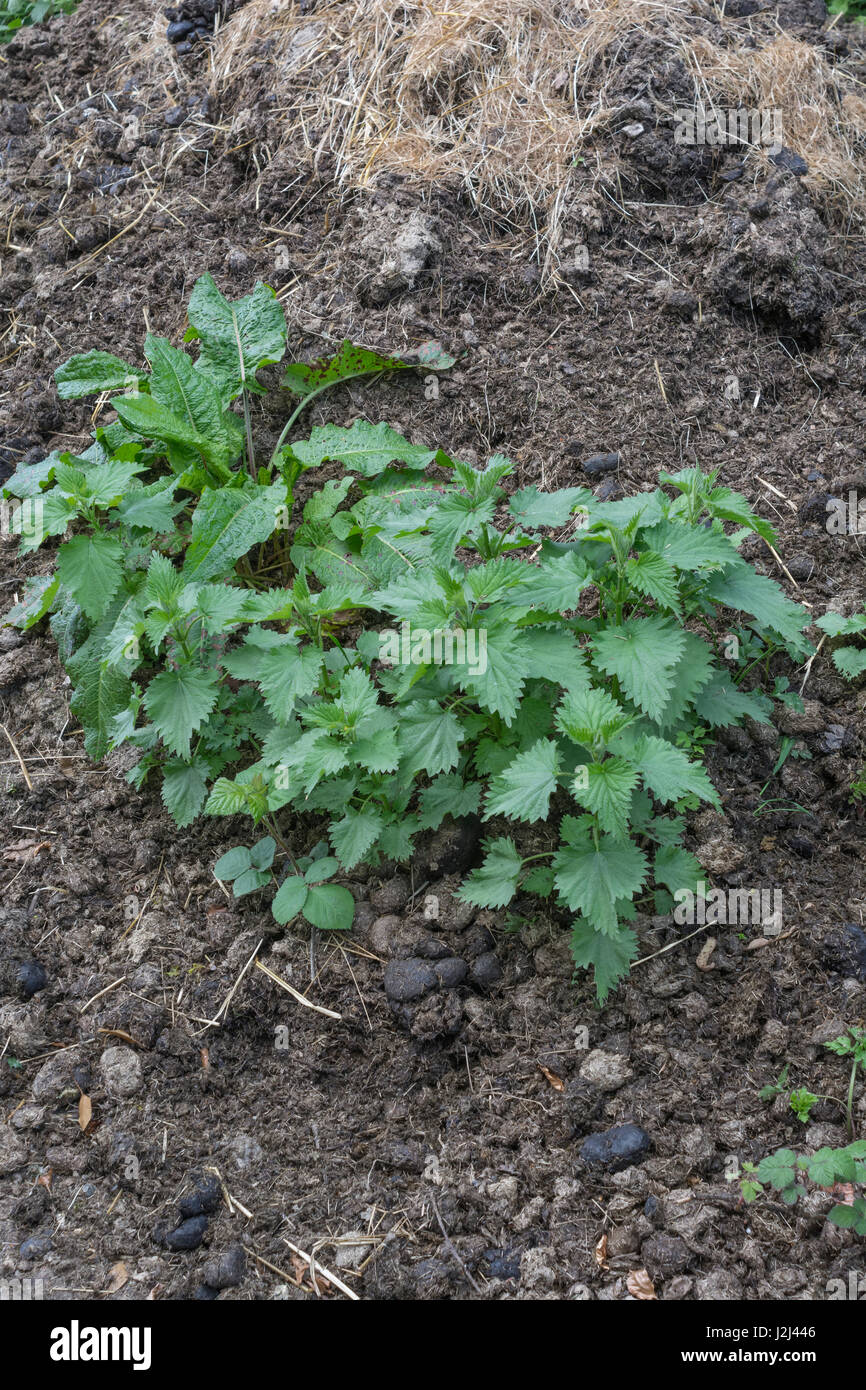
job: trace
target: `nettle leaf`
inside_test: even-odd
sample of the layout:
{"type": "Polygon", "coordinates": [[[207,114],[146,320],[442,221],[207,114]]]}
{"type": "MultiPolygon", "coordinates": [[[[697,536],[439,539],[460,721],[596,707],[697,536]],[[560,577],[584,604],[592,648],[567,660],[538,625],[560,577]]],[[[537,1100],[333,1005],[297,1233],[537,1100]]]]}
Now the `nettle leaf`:
{"type": "Polygon", "coordinates": [[[622,841],[609,834],[600,834],[597,846],[588,828],[580,822],[567,818],[562,827],[564,843],[553,858],[556,887],[571,911],[580,912],[599,931],[613,936],[618,930],[617,899],[630,900],[643,884],[647,876],[648,866],[645,854],[632,841],[622,841]]]}
{"type": "Polygon", "coordinates": [[[639,593],[656,601],[659,605],[676,613],[680,613],[681,603],[676,569],[662,556],[651,550],[647,550],[627,560],[625,569],[626,577],[631,586],[639,593]]]}
{"type": "Polygon", "coordinates": [[[654,720],[661,716],[673,686],[674,672],[684,649],[685,641],[684,633],[671,618],[650,617],[629,619],[620,626],[612,626],[598,633],[593,640],[593,657],[596,665],[608,674],[616,677],[626,694],[654,720]]]}
{"type": "Polygon", "coordinates": [[[122,524],[147,530],[157,534],[168,533],[173,527],[174,517],[183,507],[183,503],[174,502],[174,491],[179,482],[174,476],[148,485],[134,484],[126,491],[117,508],[117,517],[122,524]]]}
{"type": "Polygon", "coordinates": [[[596,930],[589,922],[579,920],[574,923],[570,940],[570,949],[576,968],[593,969],[598,1003],[603,1005],[608,995],[621,979],[628,975],[630,965],[637,955],[638,945],[635,933],[627,928],[621,927],[615,934],[604,934],[596,930]]]}
{"type": "Polygon", "coordinates": [[[525,679],[532,669],[531,650],[521,633],[515,633],[508,624],[487,627],[484,657],[486,669],[474,676],[468,666],[460,669],[460,684],[465,691],[473,696],[483,708],[499,714],[509,727],[516,716],[525,679]]]}
{"type": "Polygon", "coordinates": [[[216,703],[218,695],[218,676],[216,670],[206,671],[190,667],[182,667],[176,671],[168,670],[161,672],[150,682],[144,697],[145,708],[167,747],[174,753],[188,759],[192,734],[199,730],[216,703]]]}
{"type": "Polygon", "coordinates": [[[286,505],[287,491],[283,481],[267,486],[248,486],[243,489],[206,489],[193,514],[192,530],[183,570],[185,578],[199,583],[223,577],[231,571],[238,560],[255,545],[265,542],[273,533],[282,507],[286,505]]]}
{"type": "Polygon", "coordinates": [[[531,660],[531,668],[546,680],[562,686],[567,691],[586,690],[589,686],[589,673],[583,653],[574,634],[567,630],[536,626],[521,629],[522,645],[528,649],[531,660]]]}
{"type": "Polygon", "coordinates": [[[691,762],[684,750],[654,735],[645,735],[630,741],[625,737],[619,746],[627,749],[627,755],[641,775],[645,787],[661,802],[669,804],[688,794],[694,794],[720,808],[718,795],[707,774],[699,764],[691,762]]]}
{"type": "Polygon", "coordinates": [[[628,819],[633,791],[637,783],[637,769],[623,758],[611,757],[600,763],[591,763],[579,770],[585,774],[586,781],[578,779],[574,782],[573,794],[576,800],[597,816],[601,829],[618,838],[624,838],[628,832],[628,819]]]}
{"type": "Polygon", "coordinates": [[[569,691],[556,712],[555,720],[557,727],[574,742],[591,750],[597,746],[606,744],[632,721],[632,717],[605,691],[594,687],[569,691]]]}
{"type": "Polygon", "coordinates": [[[848,679],[853,680],[866,671],[866,648],[859,650],[851,646],[845,646],[833,651],[833,661],[838,670],[848,679]]]}
{"type": "Polygon", "coordinates": [[[690,631],[686,631],[683,653],[674,673],[674,682],[667,702],[657,723],[662,730],[675,727],[682,720],[699,692],[707,686],[718,669],[714,664],[713,654],[708,645],[690,631]]]}
{"type": "Polygon", "coordinates": [[[197,368],[211,377],[226,400],[234,399],[244,389],[254,393],[264,393],[255,378],[256,371],[263,366],[280,362],[286,349],[286,326],[284,313],[273,289],[258,281],[251,294],[237,301],[229,301],[221,293],[211,275],[207,273],[198,279],[191,294],[188,312],[190,328],[185,336],[186,341],[198,339],[201,345],[197,368]]]}
{"type": "Polygon", "coordinates": [[[485,858],[482,866],[472,872],[455,895],[461,901],[480,907],[503,907],[515,896],[523,861],[512,839],[505,837],[500,837],[494,840],[484,842],[485,858]]]}
{"type": "Polygon", "coordinates": [[[866,613],[856,614],[846,618],[840,614],[831,611],[814,620],[816,625],[832,637],[853,635],[866,631],[866,613]]]}
{"type": "Polygon", "coordinates": [[[268,709],[278,721],[285,722],[291,715],[298,701],[310,695],[315,691],[320,680],[323,654],[319,648],[310,645],[304,648],[285,646],[280,646],[271,651],[262,653],[257,666],[256,675],[268,709]]]}
{"type": "Polygon", "coordinates": [[[486,797],[485,820],[496,814],[529,822],[546,819],[548,814],[550,799],[556,789],[560,768],[558,747],[553,741],[541,739],[525,752],[519,753],[502,773],[491,779],[486,797]]]}
{"type": "Polygon", "coordinates": [[[523,566],[523,576],[519,585],[510,596],[513,602],[525,602],[534,607],[549,611],[564,613],[576,610],[581,592],[594,582],[583,560],[573,551],[566,554],[542,559],[540,564],[523,566]]]}
{"type": "Polygon", "coordinates": [[[77,536],[60,547],[57,559],[57,571],[61,582],[91,621],[99,621],[121,584],[123,548],[116,538],[105,533],[97,532],[88,536],[77,536]]]}
{"type": "Polygon", "coordinates": [[[118,389],[138,388],[148,380],[146,375],[109,352],[92,350],[82,354],[75,355],[57,368],[54,374],[58,396],[62,399],[71,399],[118,389]]]}
{"type": "Polygon", "coordinates": [[[355,903],[350,891],[344,887],[326,883],[310,887],[302,910],[307,922],[321,930],[347,930],[351,928],[354,919],[355,903]]]}
{"type": "Polygon", "coordinates": [[[455,714],[442,708],[436,700],[416,700],[400,708],[400,744],[403,755],[401,765],[406,772],[425,771],[429,776],[448,771],[457,766],[460,756],[459,748],[464,736],[460,723],[455,714]]]}
{"type": "Polygon", "coordinates": [[[803,629],[810,621],[809,614],[802,606],[791,601],[776,582],[756,572],[744,561],[737,557],[737,564],[722,575],[713,576],[705,591],[707,597],[732,609],[749,613],[763,626],[769,627],[778,632],[795,651],[805,654],[811,647],[803,636],[803,629]]]}
{"type": "Polygon", "coordinates": [[[207,781],[210,769],[205,759],[195,759],[191,761],[171,760],[163,766],[162,801],[178,826],[184,828],[192,824],[201,812],[207,797],[207,781]]]}
{"type": "Polygon", "coordinates": [[[709,568],[727,569],[742,562],[734,546],[723,532],[672,520],[666,520],[642,533],[642,541],[677,570],[692,571],[709,568]]]}
{"type": "Polygon", "coordinates": [[[530,530],[563,527],[578,506],[587,507],[596,500],[589,489],[582,487],[573,487],[551,492],[540,492],[536,486],[528,486],[515,493],[509,501],[509,511],[523,527],[530,530]]]}
{"type": "Polygon", "coordinates": [[[438,450],[412,444],[385,423],[373,425],[364,420],[357,420],[349,428],[331,424],[311,429],[309,440],[291,445],[292,453],[308,468],[316,466],[327,460],[339,461],[349,470],[366,479],[383,473],[394,460],[420,470],[426,468],[435,457],[438,450]]]}
{"type": "Polygon", "coordinates": [[[709,683],[694,698],[695,712],[702,721],[711,727],[739,726],[746,716],[766,725],[771,723],[772,703],[760,694],[742,691],[727,673],[715,670],[709,683]]]}
{"type": "Polygon", "coordinates": [[[451,561],[455,550],[464,538],[474,536],[486,524],[492,522],[495,512],[495,503],[492,497],[474,501],[471,496],[450,492],[444,499],[431,518],[429,528],[432,539],[432,555],[437,564],[447,566],[451,561]]]}
{"type": "Polygon", "coordinates": [[[664,885],[673,894],[686,889],[697,895],[698,884],[704,881],[704,871],[695,856],[675,844],[663,845],[656,853],[653,863],[653,874],[656,883],[664,885]]]}
{"type": "Polygon", "coordinates": [[[361,861],[376,841],[384,824],[383,816],[377,811],[348,808],[345,815],[338,821],[332,823],[328,832],[331,843],[342,866],[347,869],[351,869],[361,861]]]}
{"type": "Polygon", "coordinates": [[[437,829],[448,815],[455,819],[477,813],[480,799],[480,784],[476,782],[465,783],[457,773],[444,773],[434,778],[429,787],[423,789],[419,796],[420,813],[418,819],[419,829],[437,829]]]}

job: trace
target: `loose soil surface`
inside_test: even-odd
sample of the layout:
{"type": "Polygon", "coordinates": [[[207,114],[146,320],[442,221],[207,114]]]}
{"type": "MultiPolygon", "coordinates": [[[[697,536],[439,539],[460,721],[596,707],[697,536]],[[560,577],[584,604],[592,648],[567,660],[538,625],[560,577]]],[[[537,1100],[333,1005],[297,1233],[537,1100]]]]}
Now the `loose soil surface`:
{"type": "MultiPolygon", "coordinates": [[[[866,757],[863,690],[844,684],[821,653],[805,687],[806,713],[722,734],[707,756],[725,811],[692,816],[688,841],[716,885],[782,889],[783,934],[757,940],[758,928],[714,928],[715,949],[662,917],[638,919],[642,961],[602,1011],[584,977],[572,983],[566,931],[528,902],[513,917],[465,909],[450,895],[477,852],[477,826],[436,838],[400,874],[353,877],[359,922],[351,937],[314,944],[301,934],[275,935],[266,901],[226,899],[211,874],[217,855],[249,837],[248,824],[206,820],[179,834],[154,794],[131,791],[119,756],[90,767],[67,707],[68,687],[49,636],[0,631],[0,1243],[3,1274],[42,1278],[47,1298],[185,1299],[223,1282],[222,1299],[343,1297],[332,1283],[317,1290],[291,1244],[317,1256],[363,1299],[625,1299],[629,1272],[646,1267],[659,1299],[824,1299],[828,1281],[864,1269],[864,1242],[827,1224],[832,1196],[817,1191],[791,1210],[768,1198],[744,1208],[732,1174],[781,1145],[844,1144],[840,1108],[822,1100],[809,1127],[757,1092],[789,1063],[792,1084],[843,1095],[847,1069],[820,1044],[866,1017],[864,827],[847,794],[866,757]],[[645,1130],[644,1153],[619,1170],[580,1158],[586,1137],[627,1122],[645,1130]],[[182,1198],[216,1170],[223,1185],[215,1211],[170,1242],[182,1198]],[[255,952],[264,966],[340,1018],[305,1008],[255,964],[246,970],[217,1026],[209,1026],[255,952]],[[787,733],[812,759],[790,759],[760,798],[787,733]],[[38,960],[46,985],[26,999],[18,969],[38,960]]],[[[675,147],[670,126],[653,127],[653,89],[677,81],[667,53],[651,43],[622,52],[622,91],[646,129],[613,140],[575,235],[589,247],[589,266],[543,283],[532,232],[470,206],[458,190],[385,177],[361,193],[338,187],[326,160],[311,168],[281,136],[264,53],[255,52],[230,91],[210,91],[207,44],[178,60],[155,4],[84,0],[77,14],[0,50],[1,477],[54,447],[80,447],[100,406],[58,402],[51,371],[72,352],[100,346],[137,361],[146,329],[179,339],[193,280],[208,268],[234,297],[263,277],[282,297],[296,354],[310,359],[346,336],[393,352],[435,337],[460,360],[435,388],[410,374],[337,393],[306,423],[385,418],[412,438],[475,460],[501,450],[517,461],[517,483],[578,484],[590,455],[618,451],[619,467],[600,481],[607,496],[654,486],[658,471],[697,462],[746,494],[777,527],[786,574],[761,542],[750,558],[818,612],[864,603],[864,536],[830,537],[824,526],[827,495],[866,494],[864,238],[815,204],[790,168],[735,172],[735,153],[675,147]]],[[[838,23],[828,37],[822,4],[781,5],[778,22],[866,78],[857,29],[838,23]]],[[[2,608],[50,555],[22,562],[0,541],[2,608]]],[[[275,435],[288,404],[269,394],[257,427],[275,435]]],[[[296,853],[319,839],[319,826],[286,825],[296,853]]],[[[866,1126],[864,1087],[855,1100],[858,1133],[866,1126]]]]}

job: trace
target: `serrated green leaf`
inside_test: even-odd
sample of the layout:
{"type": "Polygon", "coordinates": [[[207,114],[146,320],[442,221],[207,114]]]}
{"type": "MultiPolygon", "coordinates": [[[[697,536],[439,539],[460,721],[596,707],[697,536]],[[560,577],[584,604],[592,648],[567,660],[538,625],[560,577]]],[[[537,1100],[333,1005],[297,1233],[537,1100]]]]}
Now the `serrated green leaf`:
{"type": "Polygon", "coordinates": [[[513,898],[516,892],[523,861],[512,839],[505,837],[500,837],[494,840],[484,842],[485,856],[483,864],[469,875],[455,895],[462,901],[480,907],[503,907],[513,898]]]}
{"type": "Polygon", "coordinates": [[[609,993],[629,972],[630,963],[637,956],[637,940],[634,932],[622,926],[614,933],[603,934],[586,921],[579,920],[574,923],[570,940],[571,955],[577,968],[593,969],[595,986],[599,1005],[603,1005],[609,993]]]}
{"type": "Polygon", "coordinates": [[[620,839],[628,834],[628,816],[631,804],[632,792],[637,783],[637,769],[622,758],[612,757],[600,762],[591,763],[580,769],[586,780],[575,780],[573,794],[576,800],[595,815],[602,830],[620,839]]]}
{"type": "Polygon", "coordinates": [[[630,900],[644,883],[648,866],[645,854],[632,842],[619,840],[608,834],[600,834],[597,845],[586,827],[570,830],[564,825],[563,834],[565,841],[553,858],[556,886],[571,911],[579,912],[598,930],[610,935],[616,934],[618,928],[617,899],[630,900]]]}
{"type": "Polygon", "coordinates": [[[190,762],[171,760],[164,765],[161,793],[163,802],[179,828],[189,827],[201,812],[207,796],[207,767],[202,761],[194,759],[190,762]]]}
{"type": "Polygon", "coordinates": [[[105,533],[97,532],[87,536],[76,536],[59,548],[57,560],[57,571],[61,582],[91,621],[99,621],[121,584],[123,549],[116,538],[105,533]]]}
{"type": "Polygon", "coordinates": [[[685,643],[684,633],[672,619],[656,617],[630,618],[620,626],[612,626],[598,633],[593,640],[593,660],[600,669],[616,677],[625,693],[651,718],[659,719],[672,691],[675,669],[683,652],[685,643]]]}
{"type": "Polygon", "coordinates": [[[292,713],[297,702],[313,693],[320,681],[323,655],[322,651],[311,644],[303,648],[282,645],[271,651],[262,653],[257,666],[257,678],[268,709],[277,721],[285,722],[292,713]]]}
{"type": "Polygon", "coordinates": [[[213,381],[203,372],[198,370],[186,353],[172,347],[167,339],[148,334],[145,343],[145,355],[150,363],[152,371],[150,390],[154,399],[187,422],[191,430],[207,441],[207,456],[225,465],[229,465],[240,456],[243,449],[243,427],[238,417],[224,410],[219,391],[213,381]]]}
{"type": "Polygon", "coordinates": [[[433,779],[430,786],[422,790],[419,796],[420,811],[418,821],[420,829],[437,829],[448,815],[456,819],[478,812],[480,789],[480,783],[465,783],[460,775],[455,773],[443,773],[433,779]]]}
{"type": "Polygon", "coordinates": [[[406,772],[424,771],[431,777],[440,772],[447,772],[459,764],[459,748],[464,734],[455,713],[443,710],[436,700],[416,700],[401,708],[400,721],[400,743],[403,756],[401,765],[406,772]]]}
{"type": "Polygon", "coordinates": [[[328,832],[331,843],[342,866],[346,869],[350,869],[360,862],[375,842],[384,824],[383,816],[377,811],[348,808],[343,818],[332,823],[328,832]]]}
{"type": "Polygon", "coordinates": [[[578,506],[587,506],[595,500],[590,490],[584,487],[573,487],[551,492],[542,492],[532,485],[522,488],[512,496],[509,502],[509,511],[524,528],[531,530],[546,528],[558,528],[564,525],[578,506]]]}
{"type": "Polygon", "coordinates": [[[558,747],[553,741],[543,739],[537,741],[530,749],[518,754],[504,771],[490,781],[486,797],[485,820],[496,814],[528,822],[547,819],[550,799],[556,789],[558,775],[560,768],[558,747]]]}
{"type": "Polygon", "coordinates": [[[647,550],[627,560],[625,570],[627,580],[637,592],[654,600],[662,607],[679,614],[681,603],[676,569],[668,561],[654,551],[647,550]]]}
{"type": "Polygon", "coordinates": [[[557,727],[574,742],[591,750],[598,746],[607,744],[621,730],[631,723],[632,717],[605,691],[594,687],[569,691],[556,711],[555,720],[557,727]]]}
{"type": "Polygon", "coordinates": [[[184,758],[188,758],[192,733],[199,730],[216,703],[218,692],[218,676],[215,670],[206,671],[190,667],[182,667],[177,670],[167,670],[160,673],[150,682],[144,697],[144,704],[150,717],[170,751],[184,758]]]}

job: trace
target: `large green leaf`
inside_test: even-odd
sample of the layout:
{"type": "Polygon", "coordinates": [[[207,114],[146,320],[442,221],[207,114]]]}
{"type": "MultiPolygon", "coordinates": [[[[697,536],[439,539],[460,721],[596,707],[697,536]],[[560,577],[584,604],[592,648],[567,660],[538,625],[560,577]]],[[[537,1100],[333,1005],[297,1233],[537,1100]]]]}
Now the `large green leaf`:
{"type": "Polygon", "coordinates": [[[97,532],[87,536],[77,536],[59,548],[57,566],[61,582],[90,619],[95,622],[102,617],[121,584],[123,549],[116,538],[105,533],[97,532]]]}
{"type": "Polygon", "coordinates": [[[582,913],[598,930],[611,935],[616,934],[619,925],[616,905],[618,899],[630,900],[645,882],[648,867],[646,856],[634,843],[605,834],[599,835],[597,844],[584,823],[567,818],[562,829],[564,843],[553,858],[556,887],[571,911],[582,913]]]}
{"type": "Polygon", "coordinates": [[[575,966],[579,968],[593,968],[598,1001],[600,1005],[604,1003],[610,991],[623,978],[628,975],[630,963],[637,956],[637,939],[633,931],[621,926],[615,933],[606,934],[598,931],[587,921],[578,919],[575,923],[571,934],[570,947],[575,966]]]}
{"type": "Polygon", "coordinates": [[[198,370],[187,354],[172,347],[167,339],[148,335],[145,344],[145,354],[152,367],[151,392],[153,398],[186,421],[192,430],[207,441],[209,457],[226,465],[238,458],[243,449],[243,427],[238,417],[224,409],[217,387],[204,372],[198,370]]]}
{"type": "Polygon", "coordinates": [[[462,901],[480,907],[504,907],[516,893],[523,861],[513,841],[505,836],[483,843],[486,852],[483,864],[469,875],[455,895],[462,901]]]}
{"type": "Polygon", "coordinates": [[[530,822],[547,819],[550,799],[556,789],[559,770],[559,751],[555,742],[541,738],[531,748],[517,755],[504,771],[490,780],[486,800],[485,819],[499,813],[514,819],[530,822]]]}
{"type": "Polygon", "coordinates": [[[319,465],[327,459],[342,463],[347,470],[368,478],[381,474],[392,462],[396,461],[423,470],[435,457],[437,450],[412,444],[385,423],[374,425],[364,420],[356,420],[351,427],[342,427],[332,424],[312,429],[309,440],[292,444],[292,453],[308,468],[319,465]]]}
{"type": "Polygon", "coordinates": [[[92,350],[82,354],[73,355],[54,372],[58,395],[63,399],[71,399],[112,390],[137,388],[147,380],[146,375],[109,352],[92,350]]]}
{"type": "Polygon", "coordinates": [[[207,273],[198,279],[191,294],[188,312],[190,327],[185,340],[200,339],[201,347],[197,367],[213,379],[225,401],[233,399],[245,389],[255,393],[264,393],[254,377],[260,367],[281,361],[286,347],[286,326],[284,312],[273,290],[261,282],[257,282],[252,293],[237,301],[229,301],[221,293],[211,275],[207,273]]]}
{"type": "Polygon", "coordinates": [[[230,572],[237,561],[255,545],[265,542],[274,532],[281,508],[286,504],[286,487],[282,481],[268,486],[248,486],[244,489],[205,489],[193,515],[192,529],[183,572],[186,579],[201,582],[222,578],[230,572]]]}

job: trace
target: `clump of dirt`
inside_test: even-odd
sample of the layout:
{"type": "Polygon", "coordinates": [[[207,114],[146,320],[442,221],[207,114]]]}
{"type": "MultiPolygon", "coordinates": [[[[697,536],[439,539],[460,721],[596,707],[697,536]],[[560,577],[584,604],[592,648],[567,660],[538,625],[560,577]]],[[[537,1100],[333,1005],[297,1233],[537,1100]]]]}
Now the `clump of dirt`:
{"type": "MultiPolygon", "coordinates": [[[[725,924],[701,932],[656,915],[636,919],[642,958],[602,1011],[584,977],[572,980],[566,925],[530,899],[504,913],[472,912],[453,896],[487,826],[450,827],[396,873],[356,872],[357,929],[348,935],[277,933],[264,898],[231,899],[212,880],[218,854],[250,837],[247,823],[206,820],[178,833],[152,790],[131,791],[119,756],[91,767],[68,711],[68,686],[48,634],[0,630],[0,1099],[0,1236],[4,1272],[43,1278],[47,1297],[314,1298],[307,1265],[286,1243],[311,1251],[363,1298],[626,1298],[628,1273],[645,1267],[661,1299],[824,1298],[829,1280],[862,1268],[862,1243],[826,1221],[833,1198],[815,1191],[790,1211],[768,1198],[744,1209],[734,1176],[777,1147],[844,1143],[841,1109],[823,1101],[810,1128],[757,1092],[788,1065],[792,1084],[838,1096],[846,1068],[822,1044],[866,1015],[862,818],[849,791],[864,762],[864,690],[843,682],[822,652],[808,672],[776,656],[769,672],[805,686],[805,714],[778,707],[772,725],[722,731],[707,757],[725,814],[690,818],[689,845],[719,887],[782,891],[781,932],[725,924]],[[774,774],[785,737],[796,750],[774,774]]],[[[500,449],[516,461],[516,483],[586,484],[613,496],[654,486],[659,470],[697,462],[743,492],[780,533],[775,555],[756,539],[743,552],[814,610],[852,611],[865,601],[863,536],[827,532],[827,501],[866,487],[864,243],[854,224],[842,229],[810,177],[758,159],[731,181],[734,156],[654,147],[643,107],[620,113],[640,134],[599,128],[598,177],[563,207],[559,280],[549,278],[532,228],[459,188],[382,173],[374,187],[349,188],[322,132],[300,124],[307,78],[286,74],[277,93],[264,47],[215,87],[196,54],[175,66],[158,6],[99,0],[4,50],[1,295],[3,468],[83,443],[105,404],[58,402],[51,372],[70,353],[98,346],[138,362],[146,329],[180,340],[191,283],[208,268],[230,296],[265,278],[281,296],[297,355],[312,359],[346,336],[394,352],[437,337],[459,360],[432,388],[419,374],[341,388],[304,423],[385,418],[417,442],[442,444],[472,462],[500,449]],[[283,108],[295,106],[300,126],[287,143],[283,108]]],[[[827,30],[820,6],[796,4],[780,16],[797,41],[863,75],[855,29],[827,30]]],[[[629,30],[615,72],[631,74],[634,102],[664,89],[670,52],[629,30]]],[[[27,575],[50,568],[51,548],[25,561],[0,537],[0,587],[10,602],[27,575]]],[[[253,402],[256,429],[277,434],[290,403],[276,392],[253,402]]],[[[290,819],[283,832],[300,853],[316,831],[290,819]]]]}

